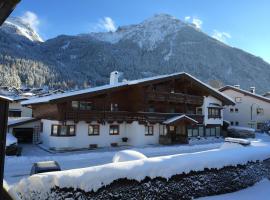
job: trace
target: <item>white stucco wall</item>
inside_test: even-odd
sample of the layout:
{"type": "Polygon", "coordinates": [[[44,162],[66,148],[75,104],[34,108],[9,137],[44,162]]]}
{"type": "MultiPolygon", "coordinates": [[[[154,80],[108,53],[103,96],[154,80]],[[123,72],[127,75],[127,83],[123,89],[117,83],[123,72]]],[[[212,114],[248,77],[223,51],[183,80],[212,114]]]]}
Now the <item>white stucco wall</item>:
{"type": "Polygon", "coordinates": [[[216,124],[223,125],[223,110],[221,110],[221,118],[219,119],[210,118],[209,120],[208,115],[208,108],[211,103],[215,103],[221,105],[222,107],[222,102],[219,100],[211,96],[207,96],[209,97],[204,97],[204,102],[202,107],[202,111],[204,116],[204,123],[205,125],[212,124],[216,124]]]}
{"type": "Polygon", "coordinates": [[[12,110],[12,109],[21,110],[21,117],[32,117],[32,109],[29,109],[31,108],[21,106],[20,102],[13,102],[9,104],[9,109],[12,110]]]}
{"type": "Polygon", "coordinates": [[[237,101],[235,106],[227,106],[225,110],[224,111],[224,119],[231,122],[239,122],[239,126],[247,127],[251,127],[250,123],[251,121],[251,105],[253,108],[252,117],[254,122],[257,123],[263,122],[269,120],[270,120],[270,104],[265,101],[246,95],[243,94],[239,92],[232,90],[229,89],[222,92],[234,99],[237,97],[241,97],[242,98],[242,102],[241,103],[237,103],[237,101]],[[265,113],[261,114],[257,115],[257,108],[263,108],[264,112],[265,113]],[[238,108],[238,112],[230,112],[230,108],[234,108],[232,109],[238,108]]]}
{"type": "MultiPolygon", "coordinates": [[[[139,122],[134,122],[130,124],[126,123],[119,124],[119,135],[109,135],[109,128],[111,124],[105,123],[104,125],[100,124],[100,134],[96,136],[88,136],[88,123],[81,121],[76,124],[76,136],[70,137],[63,137],[51,136],[51,126],[54,124],[59,124],[59,122],[57,121],[46,120],[42,120],[43,124],[43,131],[41,134],[42,141],[45,146],[49,148],[61,149],[68,148],[88,148],[90,144],[96,144],[100,147],[107,147],[111,146],[111,143],[117,143],[121,145],[141,146],[149,144],[158,144],[159,140],[159,124],[154,125],[154,136],[145,136],[145,126],[137,123],[139,122]],[[123,144],[122,139],[123,137],[128,137],[128,142],[123,144]]],[[[98,124],[93,122],[90,124],[98,124]]]]}

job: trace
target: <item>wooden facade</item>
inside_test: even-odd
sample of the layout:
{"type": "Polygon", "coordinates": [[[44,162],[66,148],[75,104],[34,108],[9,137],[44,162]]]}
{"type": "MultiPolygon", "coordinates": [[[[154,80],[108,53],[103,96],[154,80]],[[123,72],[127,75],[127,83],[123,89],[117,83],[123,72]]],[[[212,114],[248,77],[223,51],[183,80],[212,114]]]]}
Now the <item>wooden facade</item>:
{"type": "Polygon", "coordinates": [[[32,105],[34,117],[41,118],[64,121],[85,121],[89,122],[94,121],[127,121],[125,122],[139,121],[142,123],[160,123],[168,118],[184,113],[189,115],[195,118],[202,123],[204,116],[196,114],[196,108],[202,106],[203,102],[203,96],[210,95],[198,88],[190,82],[186,82],[175,80],[171,80],[162,83],[145,85],[141,85],[109,91],[101,94],[86,94],[76,97],[70,97],[64,100],[59,100],[54,103],[51,103],[32,105]],[[81,102],[89,102],[91,105],[91,109],[81,109],[72,107],[72,101],[81,102]],[[114,109],[111,107],[117,105],[114,109]]]}

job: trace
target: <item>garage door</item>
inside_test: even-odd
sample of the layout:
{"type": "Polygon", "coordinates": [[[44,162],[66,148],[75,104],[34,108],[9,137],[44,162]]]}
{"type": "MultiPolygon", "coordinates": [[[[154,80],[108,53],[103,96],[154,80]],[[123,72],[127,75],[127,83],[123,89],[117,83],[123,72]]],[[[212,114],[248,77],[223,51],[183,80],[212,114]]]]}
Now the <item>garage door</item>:
{"type": "Polygon", "coordinates": [[[33,128],[14,128],[13,131],[14,135],[18,140],[19,143],[32,143],[33,141],[33,128]]]}

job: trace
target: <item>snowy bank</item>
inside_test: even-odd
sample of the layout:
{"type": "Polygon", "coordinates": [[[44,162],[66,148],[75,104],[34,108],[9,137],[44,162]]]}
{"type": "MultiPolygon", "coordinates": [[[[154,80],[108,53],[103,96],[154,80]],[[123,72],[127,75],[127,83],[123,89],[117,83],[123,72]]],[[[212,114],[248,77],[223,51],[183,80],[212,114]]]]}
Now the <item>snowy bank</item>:
{"type": "Polygon", "coordinates": [[[6,147],[7,147],[13,144],[17,144],[18,140],[17,142],[17,138],[12,135],[13,134],[7,133],[6,138],[6,147]]]}
{"type": "Polygon", "coordinates": [[[152,178],[161,177],[168,179],[177,174],[188,173],[192,171],[202,171],[206,168],[213,168],[220,169],[226,166],[235,166],[239,164],[243,165],[251,161],[261,161],[270,158],[270,146],[257,146],[259,147],[249,146],[251,147],[230,148],[211,150],[202,152],[182,154],[150,158],[139,160],[124,162],[114,163],[98,166],[86,168],[56,172],[34,175],[19,182],[14,188],[17,192],[23,194],[25,199],[31,199],[31,194],[35,193],[45,197],[49,193],[51,189],[56,187],[63,188],[69,188],[80,189],[84,191],[96,191],[102,187],[110,184],[117,179],[125,179],[141,181],[148,177],[152,178]]]}

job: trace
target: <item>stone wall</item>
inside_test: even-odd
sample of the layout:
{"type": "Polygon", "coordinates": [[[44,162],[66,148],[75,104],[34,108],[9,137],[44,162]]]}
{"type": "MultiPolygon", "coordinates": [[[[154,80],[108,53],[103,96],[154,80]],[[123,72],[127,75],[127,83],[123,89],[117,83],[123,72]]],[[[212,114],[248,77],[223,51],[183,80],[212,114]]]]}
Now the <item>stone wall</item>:
{"type": "Polygon", "coordinates": [[[86,192],[79,189],[67,188],[53,188],[50,193],[48,199],[53,199],[57,200],[64,199],[92,200],[109,199],[129,199],[133,200],[140,199],[153,199],[157,200],[166,199],[166,200],[173,199],[178,199],[189,200],[195,198],[212,195],[215,195],[232,192],[251,186],[264,178],[270,178],[270,159],[263,162],[250,162],[245,165],[239,165],[235,167],[230,166],[219,169],[206,169],[200,172],[192,172],[188,174],[182,174],[176,175],[167,180],[163,178],[157,178],[153,179],[147,178],[140,182],[134,181],[135,180],[120,179],[105,187],[100,188],[97,192],[86,192]]]}

